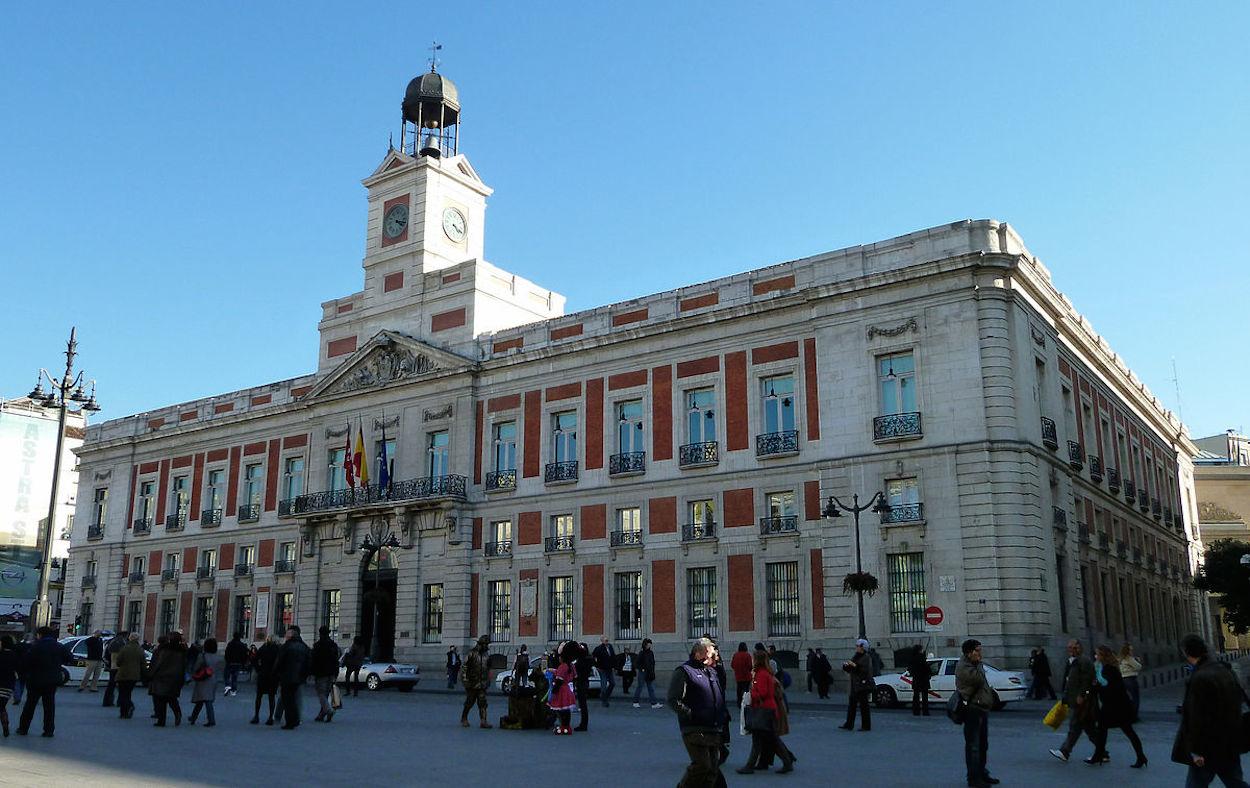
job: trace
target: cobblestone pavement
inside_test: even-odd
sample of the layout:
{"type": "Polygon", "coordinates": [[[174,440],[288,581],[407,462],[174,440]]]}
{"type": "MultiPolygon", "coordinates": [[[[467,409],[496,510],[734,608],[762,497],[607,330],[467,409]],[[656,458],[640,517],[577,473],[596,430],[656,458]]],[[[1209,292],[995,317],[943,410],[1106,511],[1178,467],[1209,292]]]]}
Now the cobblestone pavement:
{"type": "MultiPolygon", "coordinates": [[[[244,685],[239,696],[217,700],[218,727],[151,728],[149,697],[141,695],[135,719],[117,720],[114,709],[99,708],[101,695],[59,691],[57,737],[47,740],[36,735],[0,740],[0,784],[30,786],[61,784],[275,786],[320,784],[457,786],[568,785],[574,780],[618,780],[630,786],[673,786],[687,763],[671,711],[614,702],[609,710],[592,704],[589,733],[557,738],[542,731],[518,732],[458,727],[460,699],[450,694],[380,692],[345,699],[346,706],[329,725],[311,722],[308,710],[315,710],[311,693],[304,698],[305,722],[297,731],[248,724],[252,707],[252,686],[244,685]]],[[[963,786],[962,735],[936,708],[930,718],[916,718],[901,709],[875,713],[871,733],[838,731],[845,708],[834,701],[826,710],[802,701],[791,715],[792,734],[786,740],[799,758],[795,773],[742,776],[731,771],[745,760],[749,742],[735,733],[726,775],[730,785],[885,786],[963,786]]],[[[1175,786],[1183,784],[1185,770],[1169,761],[1179,687],[1146,697],[1140,731],[1151,761],[1147,770],[1130,770],[1131,749],[1118,731],[1111,734],[1112,763],[1094,768],[1076,760],[1063,765],[1046,753],[1061,740],[1039,722],[1048,704],[1030,701],[991,716],[989,764],[1004,786],[1080,786],[1084,785],[1175,786]]],[[[503,698],[492,695],[490,713],[494,723],[507,706],[503,698]]],[[[1076,755],[1086,757],[1093,748],[1082,740],[1076,755]]]]}

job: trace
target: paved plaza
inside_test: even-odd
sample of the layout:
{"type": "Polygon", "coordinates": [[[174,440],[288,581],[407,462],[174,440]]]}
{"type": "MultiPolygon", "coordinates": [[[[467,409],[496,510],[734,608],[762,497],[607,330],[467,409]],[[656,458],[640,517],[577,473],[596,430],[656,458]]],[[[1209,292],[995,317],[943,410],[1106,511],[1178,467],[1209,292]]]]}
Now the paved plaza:
{"type": "MultiPolygon", "coordinates": [[[[465,786],[560,785],[617,779],[630,786],[673,786],[687,763],[671,711],[633,708],[627,703],[592,707],[590,733],[557,738],[546,732],[463,729],[458,726],[459,697],[430,691],[402,694],[391,691],[345,699],[345,707],[330,725],[310,722],[311,692],[305,699],[306,722],[296,731],[249,725],[253,687],[244,684],[238,697],[217,700],[218,727],[151,728],[149,696],[141,695],[134,720],[118,720],[113,709],[99,708],[100,695],[58,692],[58,725],[55,739],[40,739],[37,720],[30,736],[0,740],[0,785],[34,786],[59,784],[118,785],[304,786],[320,784],[465,786]]],[[[800,692],[791,718],[792,734],[786,739],[799,758],[794,774],[738,775],[731,770],[745,760],[750,742],[735,733],[726,775],[730,785],[855,786],[963,786],[961,731],[936,710],[930,718],[915,718],[902,709],[875,713],[871,733],[840,731],[844,707],[837,700],[822,709],[800,692]]],[[[1110,781],[1128,786],[1175,786],[1183,784],[1184,769],[1169,762],[1180,685],[1156,691],[1144,700],[1141,732],[1151,764],[1145,770],[1130,770],[1131,748],[1118,732],[1111,733],[1112,764],[1093,768],[1076,760],[1064,765],[1047,754],[1061,739],[1039,723],[1047,704],[1029,701],[992,716],[989,765],[1005,786],[1107,785],[1110,781]]],[[[505,698],[491,696],[492,722],[506,709],[505,698]]],[[[1076,753],[1084,758],[1092,749],[1083,740],[1076,753]]]]}

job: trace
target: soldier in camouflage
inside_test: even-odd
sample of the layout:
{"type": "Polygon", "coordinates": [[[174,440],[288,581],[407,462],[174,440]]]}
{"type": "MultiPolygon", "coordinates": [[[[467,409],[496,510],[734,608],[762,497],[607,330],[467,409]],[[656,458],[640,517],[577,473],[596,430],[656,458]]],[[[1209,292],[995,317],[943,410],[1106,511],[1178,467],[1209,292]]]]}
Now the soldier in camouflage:
{"type": "Polygon", "coordinates": [[[478,639],[475,647],[469,651],[464,661],[462,669],[462,683],[465,689],[466,697],[460,722],[462,727],[469,727],[468,714],[475,701],[478,707],[480,718],[480,728],[487,729],[494,727],[487,720],[487,699],[486,695],[489,679],[486,657],[489,647],[490,639],[488,635],[482,635],[478,639]]]}

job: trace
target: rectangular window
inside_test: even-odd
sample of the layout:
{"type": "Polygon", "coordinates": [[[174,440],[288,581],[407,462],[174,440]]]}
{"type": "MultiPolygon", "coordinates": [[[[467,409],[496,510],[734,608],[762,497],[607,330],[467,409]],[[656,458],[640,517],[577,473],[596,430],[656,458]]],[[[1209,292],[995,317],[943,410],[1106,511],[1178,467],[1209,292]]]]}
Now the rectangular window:
{"type": "Polygon", "coordinates": [[[617,513],[618,517],[618,530],[623,533],[630,533],[637,534],[641,532],[641,510],[637,507],[620,508],[617,513]]]}
{"type": "Polygon", "coordinates": [[[512,593],[510,579],[492,581],[488,582],[488,610],[491,640],[497,642],[508,642],[510,638],[511,606],[512,593]]]}
{"type": "Polygon", "coordinates": [[[555,515],[551,518],[552,530],[552,536],[559,538],[572,538],[574,534],[574,517],[570,514],[555,515]]]}
{"type": "Polygon", "coordinates": [[[794,503],[794,491],[782,491],[780,492],[771,492],[766,495],[769,516],[773,518],[786,517],[795,515],[794,503]]]}
{"type": "Polygon", "coordinates": [[[91,578],[97,578],[98,564],[96,560],[88,560],[85,565],[84,573],[84,577],[91,578]]]}
{"type": "Polygon", "coordinates": [[[449,431],[439,431],[428,434],[428,447],[429,477],[436,477],[446,476],[450,473],[449,462],[449,431]]]}
{"type": "Polygon", "coordinates": [[[927,602],[923,553],[917,552],[887,555],[891,632],[896,633],[922,632],[924,628],[924,612],[927,602]]]}
{"type": "Polygon", "coordinates": [[[215,571],[217,561],[216,548],[207,548],[200,551],[199,567],[210,571],[215,571]]]}
{"type": "Polygon", "coordinates": [[[107,513],[108,488],[99,488],[94,491],[93,498],[93,518],[91,525],[99,527],[103,527],[107,513]]]}
{"type": "Polygon", "coordinates": [[[188,477],[184,476],[173,477],[170,504],[172,512],[180,518],[185,518],[187,515],[189,500],[188,477]]]}
{"type": "Polygon", "coordinates": [[[281,637],[285,634],[287,628],[294,623],[294,592],[280,592],[275,595],[274,622],[274,632],[281,637]]]}
{"type": "Polygon", "coordinates": [[[768,612],[768,636],[796,636],[800,634],[800,599],[798,562],[791,562],[766,563],[766,588],[768,612]]]}
{"type": "Polygon", "coordinates": [[[641,400],[632,400],[616,404],[617,430],[617,440],[618,452],[623,454],[641,452],[645,451],[643,412],[643,405],[641,400]]]}
{"type": "Polygon", "coordinates": [[[281,542],[278,548],[278,559],[289,562],[288,565],[293,565],[295,561],[295,542],[281,542]]]}
{"type": "Polygon", "coordinates": [[[422,639],[424,643],[440,643],[443,624],[443,584],[439,584],[425,584],[423,593],[422,639]]]}
{"type": "Polygon", "coordinates": [[[1060,553],[1056,553],[1057,588],[1059,600],[1059,609],[1061,628],[1062,633],[1069,631],[1068,622],[1068,617],[1066,593],[1066,562],[1064,556],[1060,553]]]}
{"type": "Polygon", "coordinates": [[[136,600],[128,603],[127,608],[126,623],[127,627],[126,632],[138,633],[142,624],[142,602],[136,600]]]}
{"type": "Polygon", "coordinates": [[[286,458],[284,472],[284,499],[291,500],[304,493],[304,458],[300,457],[286,458]]]}
{"type": "Polygon", "coordinates": [[[334,636],[340,629],[340,612],[341,592],[337,589],[327,589],[322,591],[321,608],[321,626],[327,627],[334,636]]]}
{"type": "Polygon", "coordinates": [[[251,595],[240,595],[235,597],[233,617],[233,632],[239,635],[244,641],[252,640],[253,624],[253,599],[251,595]]]}
{"type": "Polygon", "coordinates": [[[1099,579],[1099,585],[1101,608],[1101,622],[1103,630],[1106,634],[1111,634],[1112,630],[1112,621],[1110,611],[1110,591],[1108,574],[1105,572],[1100,572],[1099,579]]]}
{"type": "Polygon", "coordinates": [[[715,390],[710,388],[685,391],[686,413],[686,436],[688,444],[715,442],[717,438],[715,414],[715,390]]]}
{"type": "Polygon", "coordinates": [[[237,553],[236,567],[243,568],[250,568],[255,566],[255,545],[239,545],[237,553]]]}
{"type": "MultiPolygon", "coordinates": [[[[157,635],[162,635],[167,634],[176,628],[176,609],[177,601],[175,598],[161,599],[160,608],[159,628],[157,635]]],[[[145,637],[155,640],[152,633],[145,633],[145,637]]]]}
{"type": "Polygon", "coordinates": [[[566,411],[553,414],[551,419],[552,431],[552,452],[553,462],[559,463],[576,461],[578,457],[577,450],[577,435],[578,421],[576,411],[566,411]]]}
{"type": "Polygon", "coordinates": [[[132,557],[132,574],[143,574],[146,570],[146,557],[141,555],[132,557]]]}
{"type": "Polygon", "coordinates": [[[516,471],[517,441],[517,427],[515,421],[508,421],[494,424],[492,429],[493,435],[493,468],[495,472],[516,471]]]}
{"type": "Polygon", "coordinates": [[[788,374],[761,379],[762,414],[763,430],[764,434],[793,431],[795,427],[794,377],[788,374]]]}
{"type": "Polygon", "coordinates": [[[887,493],[888,503],[893,507],[900,507],[920,503],[918,483],[916,478],[893,479],[887,482],[887,493]]]}
{"type": "Polygon", "coordinates": [[[913,355],[911,351],[882,356],[878,358],[878,368],[881,415],[890,415],[902,413],[918,412],[915,391],[915,368],[913,355]]]}
{"type": "Polygon", "coordinates": [[[258,463],[245,465],[244,475],[243,504],[259,506],[262,500],[264,485],[264,470],[262,465],[258,463]]]}
{"type": "Polygon", "coordinates": [[[715,637],[719,636],[718,620],[716,567],[688,568],[687,573],[688,634],[691,639],[708,635],[715,637]]]}
{"type": "Polygon", "coordinates": [[[493,521],[491,525],[491,533],[494,543],[498,544],[511,543],[512,539],[512,520],[501,520],[499,521],[493,521]]]}
{"type": "Polygon", "coordinates": [[[140,519],[151,521],[154,517],[155,505],[155,483],[151,481],[145,481],[140,484],[139,501],[138,509],[140,513],[140,519]]]}
{"type": "Polygon", "coordinates": [[[690,523],[694,525],[705,525],[715,523],[714,512],[715,508],[713,499],[700,499],[689,502],[690,523]]]}
{"type": "Polygon", "coordinates": [[[549,577],[548,588],[548,599],[549,641],[556,641],[568,640],[574,637],[574,620],[575,610],[573,586],[573,578],[569,576],[549,577]]]}
{"type": "Polygon", "coordinates": [[[201,642],[212,635],[212,630],[214,610],[214,599],[210,595],[196,598],[195,605],[195,639],[201,642]]]}
{"type": "Polygon", "coordinates": [[[614,600],[616,639],[621,640],[641,640],[642,626],[642,573],[639,571],[615,573],[615,589],[614,600]]]}
{"type": "Polygon", "coordinates": [[[346,451],[343,447],[328,450],[328,468],[327,491],[334,491],[346,489],[346,478],[345,473],[346,451]]]}
{"type": "Polygon", "coordinates": [[[219,469],[209,471],[207,475],[207,486],[205,498],[207,510],[219,510],[223,508],[223,501],[225,493],[225,489],[223,484],[224,478],[224,471],[219,469]]]}
{"type": "Polygon", "coordinates": [[[93,603],[89,602],[83,602],[80,608],[78,625],[79,623],[78,633],[83,634],[92,632],[93,603]]]}
{"type": "Polygon", "coordinates": [[[179,554],[178,552],[164,554],[164,559],[163,570],[176,574],[178,570],[179,560],[179,554]]]}

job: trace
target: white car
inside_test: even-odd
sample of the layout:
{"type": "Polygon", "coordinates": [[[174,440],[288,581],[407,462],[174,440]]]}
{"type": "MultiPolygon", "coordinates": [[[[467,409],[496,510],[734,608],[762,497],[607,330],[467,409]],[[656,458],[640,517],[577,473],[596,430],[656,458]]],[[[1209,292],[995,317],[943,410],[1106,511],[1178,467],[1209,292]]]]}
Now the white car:
{"type": "MultiPolygon", "coordinates": [[[[58,641],[71,651],[71,661],[62,667],[61,678],[61,685],[63,686],[71,682],[81,682],[86,670],[86,641],[89,636],[71,636],[58,641]]],[[[102,638],[106,648],[114,633],[106,632],[102,638]]],[[[152,652],[145,650],[145,667],[151,664],[152,652]]],[[[102,670],[100,680],[102,682],[107,682],[107,670],[102,670]]]]}
{"type": "MultiPolygon", "coordinates": [[[[873,702],[879,707],[889,707],[912,701],[912,680],[909,670],[901,673],[883,674],[875,678],[876,685],[873,694],[873,702]]],[[[983,663],[991,687],[995,694],[994,710],[1000,710],[1007,703],[1024,699],[1026,685],[1020,673],[1000,670],[987,663],[983,663]]],[[[955,672],[959,659],[954,657],[929,658],[930,682],[929,698],[931,703],[946,703],[955,688],[955,672]]]]}
{"type": "MultiPolygon", "coordinates": [[[[359,678],[369,691],[378,691],[387,686],[395,686],[402,692],[410,692],[420,682],[420,669],[417,665],[392,661],[376,661],[367,656],[359,672],[359,678]]],[[[339,684],[348,684],[348,672],[345,665],[346,653],[340,659],[339,684]]]]}
{"type": "MultiPolygon", "coordinates": [[[[509,668],[500,672],[496,677],[495,683],[500,692],[506,695],[511,690],[513,671],[509,668]]],[[[599,668],[594,668],[591,676],[588,682],[588,695],[591,697],[598,697],[602,683],[599,668]]],[[[543,662],[545,669],[546,667],[545,662],[540,656],[539,660],[543,662]]],[[[535,662],[531,661],[531,671],[535,662]]]]}

